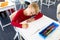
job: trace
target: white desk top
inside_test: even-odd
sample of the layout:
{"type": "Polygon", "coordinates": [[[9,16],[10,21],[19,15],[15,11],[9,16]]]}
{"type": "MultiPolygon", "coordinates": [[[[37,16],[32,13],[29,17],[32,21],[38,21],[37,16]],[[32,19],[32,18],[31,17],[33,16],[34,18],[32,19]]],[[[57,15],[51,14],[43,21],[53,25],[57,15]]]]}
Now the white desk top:
{"type": "Polygon", "coordinates": [[[0,12],[5,10],[10,9],[15,7],[14,4],[15,3],[9,2],[9,4],[7,6],[2,8],[1,6],[0,8],[0,12]]]}
{"type": "Polygon", "coordinates": [[[50,33],[46,39],[45,39],[42,37],[40,37],[42,36],[38,34],[40,31],[44,29],[53,22],[57,23],[58,25],[59,23],[45,16],[43,16],[43,17],[33,22],[29,23],[29,27],[26,29],[20,28],[16,28],[16,30],[20,32],[20,34],[26,39],[24,40],[58,40],[60,37],[60,24],[59,27],[55,28],[57,29],[55,30],[54,31],[51,35],[50,33]]]}

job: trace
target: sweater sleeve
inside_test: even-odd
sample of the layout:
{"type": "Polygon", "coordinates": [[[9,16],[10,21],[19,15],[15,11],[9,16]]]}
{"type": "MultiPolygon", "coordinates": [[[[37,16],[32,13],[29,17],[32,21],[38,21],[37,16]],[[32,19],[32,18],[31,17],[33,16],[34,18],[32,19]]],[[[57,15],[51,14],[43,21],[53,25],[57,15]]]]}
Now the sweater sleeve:
{"type": "Polygon", "coordinates": [[[22,28],[22,24],[19,23],[22,22],[22,20],[19,20],[20,15],[21,11],[19,10],[16,14],[12,20],[11,24],[16,27],[22,28]]]}
{"type": "Polygon", "coordinates": [[[35,20],[36,20],[42,17],[43,15],[43,14],[39,12],[37,16],[36,14],[35,18],[34,16],[35,20]]]}

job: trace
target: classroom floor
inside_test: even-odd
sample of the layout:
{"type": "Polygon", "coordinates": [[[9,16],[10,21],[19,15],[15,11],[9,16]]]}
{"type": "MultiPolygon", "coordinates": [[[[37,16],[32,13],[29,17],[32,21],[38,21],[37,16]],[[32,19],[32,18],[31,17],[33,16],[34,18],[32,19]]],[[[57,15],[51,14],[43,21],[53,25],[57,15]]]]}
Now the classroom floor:
{"type": "MultiPolygon", "coordinates": [[[[16,32],[15,31],[13,27],[11,26],[13,25],[8,25],[10,26],[4,27],[4,31],[3,32],[0,26],[0,40],[13,40],[13,38],[16,32]]],[[[60,2],[56,2],[56,4],[52,6],[51,5],[49,9],[47,6],[43,5],[42,9],[42,13],[47,16],[57,21],[56,14],[57,4],[60,3],[60,2]]],[[[8,19],[4,19],[5,21],[10,22],[10,19],[6,20],[8,19]]],[[[6,24],[4,21],[3,24],[6,24]]],[[[3,19],[2,20],[3,22],[3,19]]]]}
{"type": "Polygon", "coordinates": [[[57,7],[57,6],[60,2],[60,1],[58,2],[56,2],[56,4],[51,6],[48,8],[47,6],[43,5],[42,9],[42,13],[47,16],[57,21],[56,15],[57,7]]]}

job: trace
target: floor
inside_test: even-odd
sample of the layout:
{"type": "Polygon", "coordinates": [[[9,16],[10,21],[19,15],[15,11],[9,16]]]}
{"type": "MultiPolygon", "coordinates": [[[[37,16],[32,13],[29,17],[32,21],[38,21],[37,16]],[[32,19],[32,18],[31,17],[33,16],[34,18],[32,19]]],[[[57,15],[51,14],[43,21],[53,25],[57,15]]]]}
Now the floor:
{"type": "Polygon", "coordinates": [[[58,2],[56,2],[56,4],[51,6],[48,8],[47,6],[43,5],[42,8],[42,13],[47,16],[57,21],[56,15],[57,7],[57,6],[60,2],[60,1],[58,2]]]}

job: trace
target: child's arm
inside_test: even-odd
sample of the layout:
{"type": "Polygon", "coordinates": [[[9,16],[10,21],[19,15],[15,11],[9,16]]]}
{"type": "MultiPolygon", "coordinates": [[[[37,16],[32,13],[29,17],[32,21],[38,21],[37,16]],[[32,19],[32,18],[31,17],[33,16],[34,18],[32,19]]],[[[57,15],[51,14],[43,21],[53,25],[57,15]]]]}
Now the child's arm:
{"type": "Polygon", "coordinates": [[[13,26],[14,25],[16,27],[23,28],[27,28],[28,26],[28,24],[21,24],[20,22],[20,24],[16,22],[11,22],[13,26]]]}
{"type": "Polygon", "coordinates": [[[22,22],[18,20],[18,17],[14,17],[14,18],[11,23],[13,26],[21,28],[27,28],[28,26],[28,24],[27,23],[23,24],[20,23],[22,22]]]}
{"type": "Polygon", "coordinates": [[[34,16],[35,20],[36,20],[42,17],[43,15],[43,14],[39,12],[37,16],[36,14],[35,18],[34,16]]]}
{"type": "Polygon", "coordinates": [[[19,27],[19,28],[27,28],[27,26],[28,24],[21,24],[22,20],[19,20],[19,17],[20,17],[20,11],[18,11],[17,13],[14,13],[10,16],[10,19],[11,19],[11,23],[13,26],[15,26],[15,27],[19,27]],[[15,14],[16,14],[16,15],[15,14]],[[14,16],[15,15],[15,16],[14,16]]]}
{"type": "Polygon", "coordinates": [[[11,24],[15,26],[16,27],[23,28],[27,28],[28,26],[28,24],[27,23],[23,24],[19,23],[20,22],[16,22],[16,20],[12,20],[11,24]]]}
{"type": "Polygon", "coordinates": [[[28,19],[27,21],[28,23],[36,20],[42,17],[44,15],[41,13],[37,13],[39,14],[34,17],[28,19]]]}

